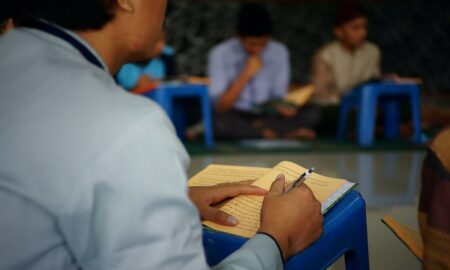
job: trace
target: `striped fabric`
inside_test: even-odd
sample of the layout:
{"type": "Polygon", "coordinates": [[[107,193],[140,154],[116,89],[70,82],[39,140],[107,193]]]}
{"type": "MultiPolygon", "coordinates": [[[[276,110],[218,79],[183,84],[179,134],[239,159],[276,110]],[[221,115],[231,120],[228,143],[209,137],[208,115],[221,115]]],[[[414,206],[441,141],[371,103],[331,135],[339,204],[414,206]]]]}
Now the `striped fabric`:
{"type": "Polygon", "coordinates": [[[424,162],[422,177],[422,189],[420,198],[419,213],[419,222],[424,244],[424,254],[423,269],[432,270],[450,269],[450,128],[439,134],[430,146],[428,154],[424,162]]]}

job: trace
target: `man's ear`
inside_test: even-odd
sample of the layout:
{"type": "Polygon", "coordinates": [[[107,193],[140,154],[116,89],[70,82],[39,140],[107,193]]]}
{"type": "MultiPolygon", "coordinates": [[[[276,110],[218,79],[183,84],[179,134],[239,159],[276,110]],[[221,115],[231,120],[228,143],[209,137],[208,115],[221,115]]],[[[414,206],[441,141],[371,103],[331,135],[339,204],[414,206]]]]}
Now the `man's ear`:
{"type": "Polygon", "coordinates": [[[133,0],[117,0],[117,7],[122,10],[128,13],[134,13],[135,11],[135,1],[133,0]]]}

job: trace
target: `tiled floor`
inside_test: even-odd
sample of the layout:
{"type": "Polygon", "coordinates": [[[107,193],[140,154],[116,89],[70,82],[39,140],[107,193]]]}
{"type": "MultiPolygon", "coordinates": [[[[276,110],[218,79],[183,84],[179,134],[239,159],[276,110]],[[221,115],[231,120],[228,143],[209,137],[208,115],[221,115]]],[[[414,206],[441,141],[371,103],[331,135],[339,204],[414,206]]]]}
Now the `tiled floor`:
{"type": "MultiPolygon", "coordinates": [[[[424,152],[366,152],[341,154],[337,153],[318,153],[276,155],[247,155],[235,156],[231,155],[215,156],[193,156],[191,168],[188,172],[191,176],[209,164],[226,164],[267,167],[271,167],[284,160],[293,161],[305,167],[315,167],[318,173],[335,177],[344,178],[359,183],[358,189],[365,199],[368,207],[367,212],[369,239],[369,248],[371,269],[406,269],[411,270],[420,269],[420,264],[380,221],[383,216],[389,215],[405,224],[417,228],[417,204],[420,185],[420,174],[424,152]]],[[[331,267],[331,269],[345,269],[343,259],[331,267]]]]}

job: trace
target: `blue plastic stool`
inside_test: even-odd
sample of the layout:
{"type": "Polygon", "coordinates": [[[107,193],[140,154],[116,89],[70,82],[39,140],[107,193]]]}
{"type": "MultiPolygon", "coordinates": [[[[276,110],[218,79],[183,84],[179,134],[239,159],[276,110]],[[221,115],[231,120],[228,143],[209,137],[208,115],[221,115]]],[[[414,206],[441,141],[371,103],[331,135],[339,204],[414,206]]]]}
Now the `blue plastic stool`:
{"type": "Polygon", "coordinates": [[[205,131],[205,144],[210,148],[214,147],[214,139],[212,121],[212,117],[211,106],[207,86],[203,85],[193,85],[175,84],[171,85],[170,84],[161,86],[157,89],[145,94],[145,96],[149,97],[159,104],[166,112],[174,124],[179,137],[183,138],[185,133],[184,116],[183,110],[174,104],[174,99],[186,97],[197,97],[201,100],[202,115],[205,131]]]}
{"type": "Polygon", "coordinates": [[[380,104],[384,117],[384,134],[386,138],[393,139],[399,138],[400,116],[400,103],[406,99],[411,102],[412,116],[414,129],[413,142],[418,143],[422,143],[420,107],[420,88],[415,84],[379,83],[371,83],[362,86],[354,90],[343,98],[340,110],[340,114],[338,134],[338,139],[344,139],[347,115],[352,109],[356,109],[358,116],[358,141],[361,146],[369,146],[373,144],[377,108],[380,104]]]}
{"type": "MultiPolygon", "coordinates": [[[[365,202],[357,191],[352,191],[329,211],[325,216],[323,234],[319,240],[306,250],[290,258],[285,265],[285,270],[304,269],[312,270],[321,269],[326,269],[344,255],[346,263],[346,270],[364,270],[369,269],[369,262],[367,232],[365,202]]],[[[204,229],[203,232],[203,242],[208,263],[211,267],[215,265],[242,246],[247,239],[240,237],[204,229]]]]}

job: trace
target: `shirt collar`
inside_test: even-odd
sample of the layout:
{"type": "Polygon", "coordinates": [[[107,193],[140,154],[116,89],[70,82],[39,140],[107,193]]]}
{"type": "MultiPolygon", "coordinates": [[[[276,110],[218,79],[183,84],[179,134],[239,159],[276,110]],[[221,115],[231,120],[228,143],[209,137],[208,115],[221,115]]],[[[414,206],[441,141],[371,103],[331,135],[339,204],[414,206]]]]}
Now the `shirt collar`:
{"type": "MultiPolygon", "coordinates": [[[[109,69],[103,59],[94,47],[93,47],[85,40],[79,35],[75,32],[62,27],[58,25],[54,24],[42,19],[39,19],[39,21],[52,26],[64,32],[82,44],[98,61],[104,70],[109,73],[109,69]]],[[[73,50],[77,50],[67,42],[63,41],[59,44],[64,44],[66,48],[70,48],[73,50]]],[[[61,40],[61,39],[52,35],[49,35],[56,39],[61,40]]]]}
{"type": "Polygon", "coordinates": [[[59,28],[76,39],[86,47],[97,59],[100,63],[106,72],[107,71],[109,74],[109,69],[103,59],[94,47],[93,47],[86,41],[75,32],[63,28],[59,28]]]}

